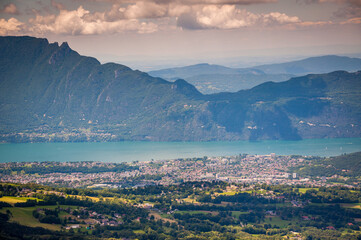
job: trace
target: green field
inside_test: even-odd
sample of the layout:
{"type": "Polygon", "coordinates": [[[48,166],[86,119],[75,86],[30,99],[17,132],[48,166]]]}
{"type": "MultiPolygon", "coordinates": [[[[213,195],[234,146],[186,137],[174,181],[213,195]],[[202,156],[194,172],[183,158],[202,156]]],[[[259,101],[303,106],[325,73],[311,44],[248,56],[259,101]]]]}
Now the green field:
{"type": "Polygon", "coordinates": [[[188,196],[187,198],[182,199],[183,201],[187,203],[191,203],[198,204],[199,202],[195,199],[193,199],[188,196]]]}
{"type": "Polygon", "coordinates": [[[238,219],[240,215],[247,214],[249,214],[249,212],[234,211],[232,211],[232,215],[233,217],[238,219]]]}
{"type": "MultiPolygon", "coordinates": [[[[37,219],[33,217],[32,213],[35,209],[40,208],[54,209],[59,206],[55,205],[50,205],[52,206],[43,206],[27,207],[21,208],[23,207],[18,207],[6,208],[0,209],[1,214],[2,213],[6,213],[7,209],[11,212],[12,216],[10,220],[10,221],[14,222],[18,222],[19,224],[31,227],[42,227],[51,230],[60,230],[60,225],[50,224],[40,223],[37,219]]],[[[77,207],[65,205],[60,205],[59,207],[64,208],[75,208],[77,207]]],[[[64,212],[60,212],[59,217],[63,216],[67,214],[64,212]]]]}
{"type": "MultiPolygon", "coordinates": [[[[342,203],[339,205],[343,208],[348,208],[361,209],[361,203],[342,203]]],[[[335,205],[335,203],[310,203],[310,205],[319,206],[324,206],[335,205]]]]}
{"type": "Polygon", "coordinates": [[[298,188],[300,193],[306,193],[306,191],[314,189],[314,190],[319,191],[319,188],[298,188]]]}
{"type": "Polygon", "coordinates": [[[12,205],[16,204],[14,203],[26,202],[26,200],[32,200],[43,201],[40,199],[28,197],[18,197],[8,196],[4,196],[0,198],[0,201],[8,203],[12,205]]]}
{"type": "MultiPolygon", "coordinates": [[[[66,196],[73,197],[74,197],[78,199],[89,199],[93,201],[93,202],[97,202],[101,201],[104,202],[108,201],[110,202],[114,200],[114,197],[105,197],[101,198],[97,197],[87,196],[86,197],[75,195],[68,195],[66,196]]],[[[122,200],[124,199],[120,199],[118,200],[122,200]]]]}
{"type": "Polygon", "coordinates": [[[266,217],[265,219],[265,223],[270,224],[273,226],[274,225],[275,225],[281,228],[287,227],[289,223],[290,223],[293,221],[283,220],[279,217],[277,216],[273,216],[271,217],[266,217]],[[272,220],[269,219],[271,218],[272,220]]]}
{"type": "Polygon", "coordinates": [[[238,192],[234,191],[228,191],[226,192],[220,193],[219,195],[233,196],[234,195],[238,192]]]}
{"type": "Polygon", "coordinates": [[[134,230],[132,231],[136,234],[145,234],[145,231],[141,230],[134,230]]]}
{"type": "MultiPolygon", "coordinates": [[[[33,217],[32,213],[32,211],[39,207],[31,207],[21,208],[16,207],[12,208],[4,208],[0,210],[0,212],[5,213],[7,209],[11,211],[12,216],[10,220],[10,221],[19,223],[19,224],[31,227],[42,227],[51,230],[60,230],[60,225],[49,224],[41,223],[35,218],[33,217]]],[[[41,207],[47,208],[50,206],[43,206],[41,207]]]]}
{"type": "Polygon", "coordinates": [[[340,207],[346,208],[361,209],[361,203],[344,203],[340,204],[342,206],[340,207]]]}
{"type": "Polygon", "coordinates": [[[175,213],[184,214],[188,214],[186,213],[191,214],[206,214],[210,213],[210,214],[214,215],[218,214],[218,212],[206,211],[178,211],[175,213]]]}

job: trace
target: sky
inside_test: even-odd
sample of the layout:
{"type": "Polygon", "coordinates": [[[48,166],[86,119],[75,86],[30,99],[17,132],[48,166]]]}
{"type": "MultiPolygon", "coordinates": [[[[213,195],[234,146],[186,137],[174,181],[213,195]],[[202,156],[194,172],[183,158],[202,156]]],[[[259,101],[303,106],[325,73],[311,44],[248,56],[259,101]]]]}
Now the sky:
{"type": "Polygon", "coordinates": [[[220,64],[232,67],[246,67],[259,64],[281,62],[313,56],[333,54],[361,57],[361,0],[144,0],[140,1],[136,0],[0,0],[0,36],[18,36],[25,35],[46,38],[51,42],[67,42],[72,49],[83,55],[96,57],[100,62],[116,62],[144,71],[176,66],[181,66],[202,63],[220,64]]]}

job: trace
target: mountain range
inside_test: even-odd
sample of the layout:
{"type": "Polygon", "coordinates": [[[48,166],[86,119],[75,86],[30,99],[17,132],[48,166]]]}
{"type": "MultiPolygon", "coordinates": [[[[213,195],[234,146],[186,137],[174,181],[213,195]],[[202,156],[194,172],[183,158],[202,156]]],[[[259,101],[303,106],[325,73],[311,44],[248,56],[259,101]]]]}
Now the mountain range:
{"type": "Polygon", "coordinates": [[[134,140],[171,141],[189,141],[285,139],[355,137],[361,137],[361,72],[338,71],[325,74],[312,74],[294,78],[280,83],[266,82],[248,90],[242,90],[234,93],[202,94],[192,85],[181,79],[171,82],[113,63],[101,64],[94,58],[82,56],[70,48],[67,43],[50,43],[45,39],[30,37],[0,37],[0,139],[5,142],[78,141],[111,141],[134,140]]]}
{"type": "Polygon", "coordinates": [[[361,59],[330,55],[324,56],[307,58],[302,60],[283,63],[257,66],[250,68],[230,68],[218,65],[200,64],[183,67],[163,69],[149,72],[151,76],[163,78],[170,81],[174,81],[180,78],[196,86],[199,91],[205,94],[224,92],[233,92],[245,89],[249,89],[267,81],[280,82],[288,80],[292,77],[309,74],[326,73],[341,70],[352,72],[357,71],[361,69],[361,59]]]}

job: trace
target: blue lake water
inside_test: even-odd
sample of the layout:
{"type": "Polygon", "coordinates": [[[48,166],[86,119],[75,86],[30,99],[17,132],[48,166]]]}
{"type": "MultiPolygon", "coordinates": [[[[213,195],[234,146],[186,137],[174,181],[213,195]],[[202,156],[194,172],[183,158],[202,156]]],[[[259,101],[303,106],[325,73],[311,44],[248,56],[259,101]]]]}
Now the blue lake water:
{"type": "Polygon", "coordinates": [[[195,157],[212,156],[226,156],[235,155],[243,153],[252,154],[266,154],[275,153],[278,155],[292,155],[335,156],[347,153],[361,151],[361,138],[345,138],[341,139],[310,139],[298,141],[280,141],[276,140],[252,142],[248,141],[241,141],[227,142],[223,141],[215,142],[119,142],[77,143],[35,143],[13,144],[0,144],[0,162],[17,162],[44,161],[91,161],[114,162],[128,162],[137,160],[142,161],[195,157]]]}

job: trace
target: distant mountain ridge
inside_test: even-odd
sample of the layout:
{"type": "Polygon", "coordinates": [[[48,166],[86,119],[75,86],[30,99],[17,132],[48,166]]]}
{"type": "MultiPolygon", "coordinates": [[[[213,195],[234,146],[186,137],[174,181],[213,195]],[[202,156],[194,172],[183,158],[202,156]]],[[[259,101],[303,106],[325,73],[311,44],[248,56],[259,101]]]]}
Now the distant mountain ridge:
{"type": "Polygon", "coordinates": [[[298,75],[315,74],[319,74],[342,70],[350,72],[355,72],[361,70],[361,58],[352,58],[343,56],[329,55],[325,55],[327,56],[312,57],[301,60],[283,63],[275,64],[270,64],[253,67],[268,74],[289,74],[298,75]]]}
{"type": "Polygon", "coordinates": [[[219,65],[213,65],[204,63],[194,65],[176,68],[172,68],[149,72],[150,75],[156,77],[160,77],[170,81],[174,81],[180,78],[196,86],[199,91],[205,94],[208,94],[222,92],[233,92],[245,89],[249,89],[257,85],[267,81],[273,81],[278,82],[287,80],[293,76],[289,74],[266,74],[260,70],[252,68],[230,68],[219,65]]]}
{"type": "Polygon", "coordinates": [[[191,77],[196,75],[213,74],[237,74],[241,73],[246,74],[264,74],[264,72],[256,69],[229,68],[224,66],[204,63],[197,64],[183,67],[171,68],[162,70],[154,71],[149,72],[150,75],[159,75],[165,79],[169,79],[176,80],[175,77],[173,76],[177,76],[176,78],[186,78],[191,77]]]}
{"type": "Polygon", "coordinates": [[[101,64],[94,58],[81,56],[70,48],[66,42],[60,45],[56,43],[49,44],[48,40],[29,37],[0,37],[0,140],[8,142],[77,141],[111,141],[134,140],[169,141],[188,141],[284,139],[354,137],[361,137],[361,72],[351,73],[340,71],[319,75],[315,74],[294,78],[288,81],[279,83],[266,82],[249,90],[244,90],[234,93],[223,93],[208,95],[203,95],[192,85],[183,80],[171,82],[113,63],[101,64]]]}
{"type": "Polygon", "coordinates": [[[307,58],[302,60],[283,63],[262,65],[249,68],[230,68],[218,65],[212,65],[204,63],[182,67],[159,70],[148,72],[151,76],[163,78],[172,81],[181,78],[196,86],[198,90],[205,94],[223,92],[233,92],[245,89],[249,89],[262,83],[267,81],[280,82],[290,79],[291,77],[309,74],[315,74],[326,73],[340,70],[352,72],[361,70],[361,59],[357,58],[352,58],[332,55],[307,58]]]}

